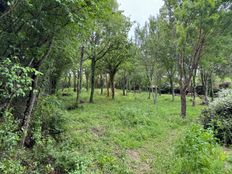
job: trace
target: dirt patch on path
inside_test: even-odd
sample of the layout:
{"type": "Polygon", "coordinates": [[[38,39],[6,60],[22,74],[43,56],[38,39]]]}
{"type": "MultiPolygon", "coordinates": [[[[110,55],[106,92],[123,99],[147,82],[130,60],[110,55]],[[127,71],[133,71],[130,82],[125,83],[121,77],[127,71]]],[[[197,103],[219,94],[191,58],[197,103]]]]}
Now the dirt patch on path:
{"type": "Polygon", "coordinates": [[[151,168],[149,164],[143,160],[142,160],[140,155],[139,152],[140,151],[135,150],[131,150],[131,149],[126,151],[127,162],[130,170],[135,174],[146,174],[151,172],[151,168]]]}

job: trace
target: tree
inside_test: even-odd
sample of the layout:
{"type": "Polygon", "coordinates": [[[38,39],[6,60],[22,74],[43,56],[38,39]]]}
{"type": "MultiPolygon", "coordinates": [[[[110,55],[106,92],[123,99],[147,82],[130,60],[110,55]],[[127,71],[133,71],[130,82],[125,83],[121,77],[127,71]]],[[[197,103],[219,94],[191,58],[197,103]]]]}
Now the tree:
{"type": "Polygon", "coordinates": [[[115,76],[118,71],[124,62],[125,63],[130,57],[130,49],[131,45],[128,40],[127,37],[130,27],[130,23],[127,18],[126,18],[120,13],[116,14],[115,14],[110,27],[112,31],[111,31],[114,36],[114,37],[110,40],[114,42],[116,49],[106,54],[106,56],[103,60],[103,66],[104,66],[107,73],[109,73],[109,80],[111,88],[112,94],[112,99],[116,98],[115,97],[115,83],[114,85],[115,76]]]}
{"type": "MultiPolygon", "coordinates": [[[[139,27],[137,28],[135,33],[136,35],[136,43],[140,51],[140,55],[141,61],[144,66],[147,78],[149,82],[149,90],[151,90],[153,96],[154,104],[157,104],[158,90],[158,86],[160,86],[160,77],[161,79],[163,73],[160,60],[161,54],[162,56],[160,41],[161,43],[160,36],[160,31],[158,26],[159,20],[154,18],[154,17],[149,18],[149,23],[146,24],[144,28],[140,29],[139,27]]],[[[149,97],[150,99],[150,94],[149,97]]]]}
{"type": "Polygon", "coordinates": [[[181,98],[181,115],[184,119],[186,116],[186,97],[187,91],[190,85],[194,72],[197,68],[203,52],[205,44],[208,38],[210,38],[214,32],[214,28],[218,23],[221,11],[220,9],[221,1],[207,1],[201,0],[199,1],[183,0],[181,1],[168,1],[173,4],[175,17],[177,42],[178,64],[179,79],[181,98]]]}
{"type": "Polygon", "coordinates": [[[94,94],[95,82],[96,64],[108,54],[113,51],[118,49],[118,44],[116,38],[115,40],[115,36],[117,36],[117,29],[115,30],[114,26],[115,28],[114,22],[115,22],[114,18],[117,18],[118,14],[119,16],[122,15],[118,11],[117,3],[113,0],[110,5],[110,9],[112,10],[105,14],[105,18],[99,19],[94,21],[93,24],[93,29],[90,35],[89,42],[89,53],[87,53],[91,62],[91,88],[89,102],[91,103],[95,102],[93,100],[94,94]]]}

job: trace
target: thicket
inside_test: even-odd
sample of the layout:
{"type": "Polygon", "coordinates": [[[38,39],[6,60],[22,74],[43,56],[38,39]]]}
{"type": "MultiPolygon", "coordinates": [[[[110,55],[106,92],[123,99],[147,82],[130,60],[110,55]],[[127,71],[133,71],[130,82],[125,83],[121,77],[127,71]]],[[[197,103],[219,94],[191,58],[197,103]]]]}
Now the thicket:
{"type": "Polygon", "coordinates": [[[231,145],[232,143],[232,90],[227,89],[229,90],[224,90],[218,93],[219,97],[214,101],[209,104],[209,107],[202,111],[201,118],[202,123],[206,129],[209,128],[213,130],[216,137],[223,144],[227,145],[231,145]]]}

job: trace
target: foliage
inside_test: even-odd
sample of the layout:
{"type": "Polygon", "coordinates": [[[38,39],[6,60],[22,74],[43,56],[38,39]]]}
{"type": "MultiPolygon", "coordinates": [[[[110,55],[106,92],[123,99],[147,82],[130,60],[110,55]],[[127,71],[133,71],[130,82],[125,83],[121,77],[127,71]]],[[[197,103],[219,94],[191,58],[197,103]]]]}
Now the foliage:
{"type": "Polygon", "coordinates": [[[35,123],[35,129],[39,129],[38,133],[40,133],[44,136],[41,137],[51,136],[54,138],[58,138],[59,134],[60,134],[64,131],[64,127],[65,121],[64,117],[65,111],[64,113],[64,108],[61,101],[56,97],[54,96],[44,96],[46,97],[41,97],[41,98],[37,105],[35,113],[36,119],[34,125],[35,123]]]}
{"type": "Polygon", "coordinates": [[[16,133],[17,126],[16,128],[16,124],[12,115],[10,112],[5,112],[4,111],[2,120],[0,120],[0,167],[0,173],[7,174],[12,174],[14,173],[19,174],[23,174],[24,170],[24,168],[21,164],[19,160],[16,159],[20,156],[20,151],[18,151],[18,147],[19,135],[17,131],[16,133]]]}
{"type": "Polygon", "coordinates": [[[42,74],[32,68],[19,65],[21,64],[15,63],[8,58],[7,58],[0,62],[0,100],[2,101],[11,97],[13,98],[21,96],[25,96],[27,92],[31,90],[31,87],[30,87],[32,80],[30,76],[30,74],[35,73],[38,75],[40,75],[42,74]]]}
{"type": "Polygon", "coordinates": [[[219,98],[218,98],[210,104],[208,108],[202,111],[201,118],[202,124],[203,124],[205,128],[209,128],[209,127],[213,129],[215,133],[215,136],[219,139],[221,143],[228,145],[232,144],[232,90],[224,90],[219,93],[219,98]]]}
{"type": "Polygon", "coordinates": [[[172,173],[180,173],[199,174],[197,173],[206,174],[214,174],[225,173],[224,165],[224,161],[226,157],[224,153],[220,147],[216,144],[216,140],[212,131],[210,130],[204,130],[201,126],[197,125],[192,125],[190,129],[186,131],[185,135],[177,145],[175,154],[176,158],[175,159],[175,163],[172,170],[172,173]]]}

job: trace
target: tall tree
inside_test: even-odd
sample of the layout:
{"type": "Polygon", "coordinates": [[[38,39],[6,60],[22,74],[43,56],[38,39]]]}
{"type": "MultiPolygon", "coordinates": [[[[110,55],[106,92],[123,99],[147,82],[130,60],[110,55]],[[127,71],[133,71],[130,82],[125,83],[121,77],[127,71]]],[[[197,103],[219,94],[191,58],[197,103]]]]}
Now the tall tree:
{"type": "Polygon", "coordinates": [[[173,4],[175,17],[177,40],[178,65],[179,79],[181,98],[181,115],[184,119],[186,116],[186,95],[192,79],[194,72],[197,68],[202,55],[204,49],[205,43],[212,35],[214,33],[214,29],[218,24],[221,12],[221,8],[222,2],[215,0],[201,0],[197,1],[187,0],[182,0],[180,1],[168,1],[173,4]]]}

